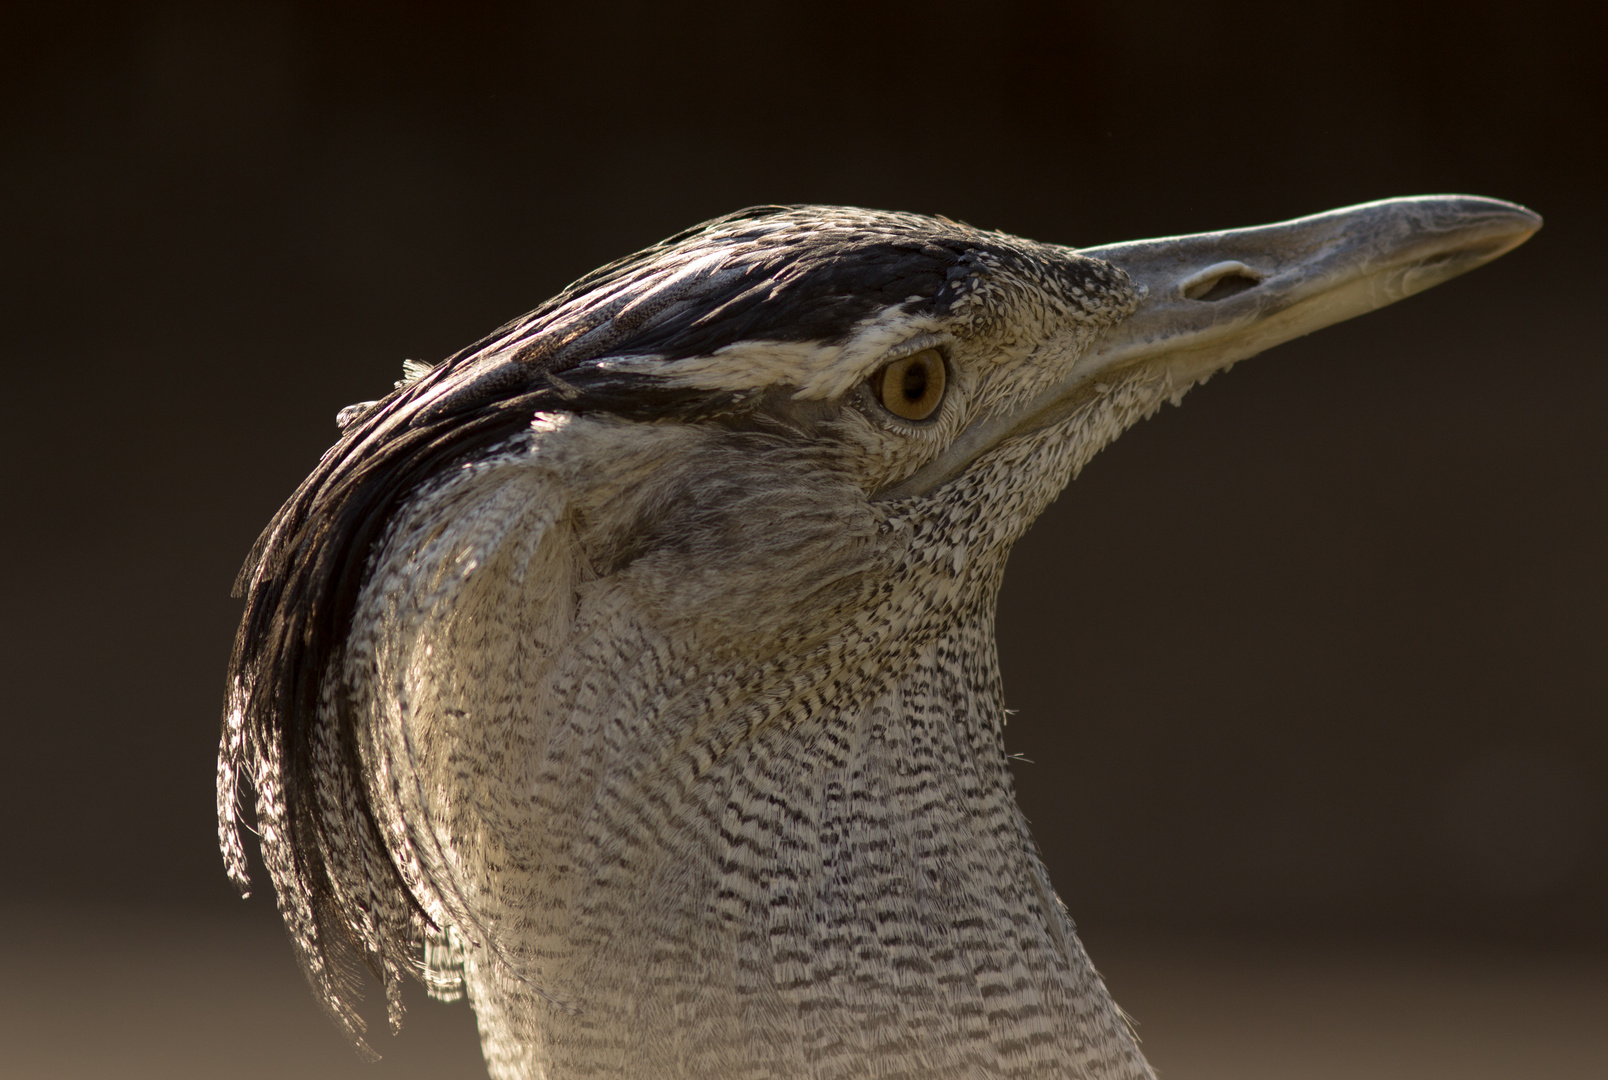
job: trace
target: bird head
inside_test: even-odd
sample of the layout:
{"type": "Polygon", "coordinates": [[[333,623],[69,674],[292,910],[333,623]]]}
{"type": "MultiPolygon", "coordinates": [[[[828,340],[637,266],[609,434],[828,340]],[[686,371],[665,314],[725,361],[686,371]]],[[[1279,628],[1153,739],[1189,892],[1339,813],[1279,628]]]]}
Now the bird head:
{"type": "MultiPolygon", "coordinates": [[[[873,769],[878,715],[944,713],[963,776],[949,780],[983,833],[1013,815],[999,732],[1004,706],[993,655],[993,606],[1011,545],[1102,445],[1215,372],[1282,341],[1394,301],[1499,256],[1539,227],[1529,211],[1497,200],[1447,196],[1378,202],[1272,226],[1082,249],[1039,243],[938,218],[820,206],[759,207],[712,221],[586,276],[542,307],[342,416],[342,437],[268,527],[239,580],[248,605],[235,652],[219,773],[220,834],[232,876],[247,880],[237,823],[240,786],[254,785],[266,862],[310,979],[355,1037],[336,955],[346,950],[397,983],[418,943],[451,928],[567,1009],[610,949],[628,966],[630,939],[587,892],[613,880],[640,910],[681,909],[679,895],[717,892],[729,850],[688,861],[688,837],[726,836],[722,822],[745,800],[821,800],[839,771],[873,769]],[[786,765],[787,781],[753,781],[786,765]]],[[[661,942],[711,914],[648,922],[661,942]]],[[[807,833],[821,822],[800,809],[786,827],[807,833]]]]}

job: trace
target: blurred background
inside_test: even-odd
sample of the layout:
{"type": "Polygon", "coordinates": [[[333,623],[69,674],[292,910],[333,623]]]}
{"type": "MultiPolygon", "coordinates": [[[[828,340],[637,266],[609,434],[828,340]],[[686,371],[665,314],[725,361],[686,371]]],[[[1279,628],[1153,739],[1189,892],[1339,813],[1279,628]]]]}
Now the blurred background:
{"type": "Polygon", "coordinates": [[[999,619],[1020,796],[1062,894],[1163,1078],[1608,1076],[1608,351],[1604,347],[1608,71],[1602,15],[1549,3],[1133,4],[1073,2],[876,4],[204,3],[101,5],[63,1],[0,13],[0,350],[5,375],[0,913],[10,928],[0,998],[0,1077],[472,1077],[482,1075],[470,1011],[414,998],[407,1027],[376,1067],[358,1063],[304,989],[265,883],[243,903],[225,882],[214,841],[213,767],[225,664],[240,607],[229,585],[257,531],[334,438],[337,408],[387,391],[406,357],[435,361],[602,263],[712,215],[759,202],[835,202],[942,214],[1038,239],[1080,245],[1262,223],[1380,197],[1447,191],[1507,197],[1540,211],[1548,226],[1517,253],[1418,298],[1258,357],[1132,431],[1095,461],[1017,548],[999,619]]]}

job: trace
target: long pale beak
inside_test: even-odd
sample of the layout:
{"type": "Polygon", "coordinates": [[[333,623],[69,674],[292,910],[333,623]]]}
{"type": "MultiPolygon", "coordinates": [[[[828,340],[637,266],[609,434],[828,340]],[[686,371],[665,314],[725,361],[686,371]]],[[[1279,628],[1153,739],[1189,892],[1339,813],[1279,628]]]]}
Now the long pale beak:
{"type": "Polygon", "coordinates": [[[1081,249],[1080,254],[1105,260],[1124,270],[1146,293],[1135,313],[1110,329],[1074,367],[1073,379],[1162,359],[1177,376],[1199,377],[1286,341],[1392,303],[1489,262],[1524,242],[1541,226],[1541,218],[1522,206],[1490,198],[1446,195],[1381,200],[1273,225],[1081,249]]]}
{"type": "Polygon", "coordinates": [[[1015,414],[982,420],[961,435],[941,458],[882,494],[889,499],[926,492],[958,474],[971,460],[1010,436],[1054,423],[1102,387],[1138,367],[1166,373],[1166,383],[1179,392],[1220,369],[1283,342],[1392,303],[1482,265],[1520,245],[1541,226],[1541,218],[1522,206],[1488,197],[1444,195],[1381,200],[1272,225],[1100,246],[1077,251],[1120,267],[1143,292],[1135,312],[1103,333],[1055,386],[1015,414]]]}

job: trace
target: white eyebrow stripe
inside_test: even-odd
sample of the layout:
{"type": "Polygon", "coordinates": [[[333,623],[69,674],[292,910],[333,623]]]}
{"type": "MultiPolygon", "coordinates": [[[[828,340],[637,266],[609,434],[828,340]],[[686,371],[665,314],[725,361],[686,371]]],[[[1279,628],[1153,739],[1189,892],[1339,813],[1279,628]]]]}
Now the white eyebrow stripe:
{"type": "Polygon", "coordinates": [[[597,365],[604,370],[651,375],[672,386],[713,391],[757,390],[777,386],[796,386],[795,398],[802,400],[830,400],[841,396],[872,374],[888,357],[913,344],[925,347],[951,340],[943,328],[946,321],[927,313],[914,314],[892,308],[864,324],[846,342],[833,343],[754,340],[737,342],[705,355],[673,360],[648,356],[601,360],[597,365]]]}

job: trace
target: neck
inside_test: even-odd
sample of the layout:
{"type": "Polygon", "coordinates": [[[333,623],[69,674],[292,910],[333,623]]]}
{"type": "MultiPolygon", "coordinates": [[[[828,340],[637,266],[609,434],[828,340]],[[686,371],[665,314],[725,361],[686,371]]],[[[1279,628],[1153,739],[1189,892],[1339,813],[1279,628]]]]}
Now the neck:
{"type": "MultiPolygon", "coordinates": [[[[802,469],[766,514],[715,512],[692,497],[657,502],[617,477],[611,498],[589,497],[587,514],[565,517],[540,489],[507,499],[494,471],[464,476],[431,497],[456,509],[448,516],[424,498],[398,527],[365,591],[359,625],[377,629],[350,649],[347,677],[366,704],[361,737],[377,814],[409,885],[436,923],[457,926],[488,1062],[496,1078],[858,1076],[872,1069],[938,1078],[1006,1075],[1134,1080],[1151,1076],[1128,1029],[1081,948],[1017,811],[1000,735],[1004,712],[993,634],[994,599],[1010,542],[1059,485],[1020,465],[1028,443],[946,489],[952,504],[859,503],[831,471],[802,469]],[[973,486],[1007,494],[1018,513],[980,514],[973,486]],[[622,548],[610,535],[641,536],[647,520],[667,539],[622,548]],[[661,502],[682,516],[654,518],[661,502]],[[516,516],[543,506],[540,523],[516,516]],[[397,598],[429,597],[417,610],[397,598]]],[[[740,460],[687,475],[744,479],[740,460]]]]}
{"type": "Polygon", "coordinates": [[[547,900],[522,914],[525,935],[511,965],[471,949],[469,982],[493,1074],[501,1078],[603,1076],[852,1076],[878,1061],[939,1077],[997,1075],[1139,1078],[1150,1075],[1124,1022],[1079,944],[1016,808],[998,731],[1002,711],[990,626],[976,626],[929,643],[900,680],[857,711],[761,729],[713,762],[690,785],[688,771],[662,768],[654,800],[667,817],[644,822],[639,799],[598,799],[591,822],[544,863],[559,873],[532,889],[547,900]]]}

